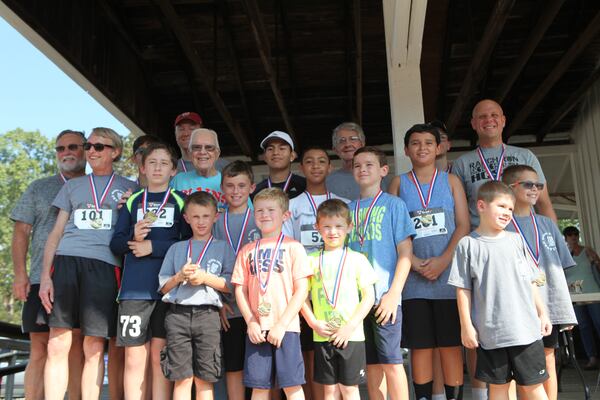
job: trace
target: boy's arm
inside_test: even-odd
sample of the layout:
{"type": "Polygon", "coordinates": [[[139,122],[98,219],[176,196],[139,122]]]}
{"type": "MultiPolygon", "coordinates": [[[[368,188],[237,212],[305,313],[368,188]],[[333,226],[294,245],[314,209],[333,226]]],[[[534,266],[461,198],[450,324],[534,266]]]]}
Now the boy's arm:
{"type": "Polygon", "coordinates": [[[478,347],[478,336],[475,328],[472,323],[471,316],[471,291],[463,288],[457,287],[457,303],[461,328],[461,339],[463,346],[469,349],[473,349],[478,347]]]}
{"type": "Polygon", "coordinates": [[[189,283],[193,285],[201,285],[203,284],[223,293],[230,293],[230,289],[227,285],[227,282],[225,278],[220,276],[214,275],[205,271],[200,268],[196,268],[195,272],[189,277],[189,283]]]}
{"type": "Polygon", "coordinates": [[[65,227],[69,219],[70,213],[64,210],[60,210],[55,223],[54,227],[48,236],[44,250],[43,258],[43,262],[40,281],[39,295],[41,302],[47,313],[51,312],[54,299],[54,290],[51,275],[52,266],[57,248],[64,232],[65,227]]]}
{"type": "Polygon", "coordinates": [[[134,228],[131,224],[131,214],[126,206],[120,209],[118,213],[118,217],[112,239],[110,242],[110,249],[115,255],[122,256],[128,253],[130,249],[127,242],[133,240],[133,234],[134,228]]]}
{"type": "Polygon", "coordinates": [[[308,295],[308,277],[304,277],[294,280],[294,292],[284,311],[277,322],[273,326],[269,332],[267,339],[271,344],[279,348],[286,330],[293,318],[297,316],[308,295]]]}
{"type": "Polygon", "coordinates": [[[309,298],[307,297],[306,301],[303,304],[301,310],[303,316],[309,326],[319,335],[323,337],[330,337],[333,333],[329,325],[324,321],[317,319],[313,312],[309,298]]]}
{"type": "Polygon", "coordinates": [[[395,324],[398,305],[400,301],[403,288],[411,267],[412,249],[412,239],[408,237],[397,244],[397,261],[393,279],[389,289],[381,298],[380,302],[376,308],[375,314],[376,322],[382,325],[390,321],[395,324]]]}
{"type": "Polygon", "coordinates": [[[350,338],[356,329],[362,322],[368,314],[372,308],[375,300],[374,285],[372,284],[361,288],[361,300],[352,316],[348,322],[331,335],[331,340],[336,347],[342,348],[346,347],[350,338]]]}
{"type": "Polygon", "coordinates": [[[236,301],[242,315],[247,325],[247,332],[249,340],[254,344],[264,343],[266,341],[264,332],[262,332],[259,321],[255,317],[250,308],[248,297],[248,285],[236,285],[235,288],[236,301]]]}
{"type": "Polygon", "coordinates": [[[536,283],[532,283],[532,292],[537,313],[537,314],[541,321],[541,333],[543,336],[547,336],[551,334],[552,328],[552,324],[548,317],[545,305],[541,297],[536,283]]]}

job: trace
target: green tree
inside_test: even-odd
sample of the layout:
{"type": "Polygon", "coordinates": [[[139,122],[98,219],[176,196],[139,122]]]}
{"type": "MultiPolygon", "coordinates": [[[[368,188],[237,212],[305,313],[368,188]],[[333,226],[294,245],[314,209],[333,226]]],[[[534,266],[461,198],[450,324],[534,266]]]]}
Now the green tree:
{"type": "Polygon", "coordinates": [[[11,253],[11,245],[13,224],[9,217],[10,212],[18,199],[32,181],[39,178],[53,174],[56,170],[55,160],[52,140],[43,136],[39,131],[27,132],[19,129],[0,134],[0,181],[3,185],[0,194],[0,320],[15,322],[19,322],[21,303],[15,302],[12,296],[12,285],[13,277],[11,253]]]}
{"type": "Polygon", "coordinates": [[[137,167],[133,161],[132,152],[133,141],[138,137],[131,133],[127,134],[129,135],[123,137],[123,151],[122,155],[121,160],[114,164],[114,169],[117,174],[129,178],[133,177],[137,177],[138,173],[137,167]]]}

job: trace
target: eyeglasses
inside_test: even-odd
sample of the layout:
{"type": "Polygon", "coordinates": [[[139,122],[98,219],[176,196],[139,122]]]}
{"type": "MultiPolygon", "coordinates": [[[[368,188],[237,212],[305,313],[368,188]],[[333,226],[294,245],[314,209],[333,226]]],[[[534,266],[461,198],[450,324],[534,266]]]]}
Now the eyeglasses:
{"type": "Polygon", "coordinates": [[[527,181],[520,181],[512,184],[511,186],[516,185],[520,185],[524,188],[530,190],[534,188],[535,187],[539,191],[543,190],[545,185],[544,183],[527,181]]]}
{"type": "Polygon", "coordinates": [[[192,145],[191,148],[192,152],[199,152],[203,150],[204,150],[207,152],[212,152],[216,150],[218,148],[214,145],[192,145]]]}
{"type": "Polygon", "coordinates": [[[64,152],[67,149],[71,151],[77,151],[79,147],[81,147],[84,145],[80,144],[70,144],[67,146],[57,146],[55,147],[55,151],[58,153],[64,152]]]}
{"type": "Polygon", "coordinates": [[[340,144],[345,144],[349,142],[353,143],[357,142],[361,142],[361,138],[358,136],[352,136],[348,137],[342,137],[337,139],[337,143],[340,144]]]}
{"type": "Polygon", "coordinates": [[[109,148],[113,149],[115,148],[114,146],[100,143],[92,143],[88,142],[83,145],[83,147],[85,151],[89,151],[93,147],[96,152],[102,152],[105,148],[109,148]]]}

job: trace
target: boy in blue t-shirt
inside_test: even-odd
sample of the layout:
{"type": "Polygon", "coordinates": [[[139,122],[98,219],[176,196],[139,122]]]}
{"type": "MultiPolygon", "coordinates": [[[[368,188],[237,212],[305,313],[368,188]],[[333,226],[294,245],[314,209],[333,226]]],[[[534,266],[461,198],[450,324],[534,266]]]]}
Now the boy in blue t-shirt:
{"type": "Polygon", "coordinates": [[[145,176],[148,187],[132,194],[120,211],[110,247],[113,253],[125,257],[121,287],[118,296],[119,302],[117,338],[117,345],[125,347],[124,389],[127,398],[144,398],[147,391],[168,396],[172,387],[162,374],[160,366],[160,351],[166,344],[164,322],[166,308],[158,291],[158,276],[164,256],[171,245],[190,234],[189,227],[182,216],[184,194],[169,188],[169,179],[176,174],[176,154],[164,143],[151,143],[144,152],[141,161],[141,171],[145,176]],[[152,387],[146,387],[145,374],[149,349],[152,362],[152,387]]]}
{"type": "Polygon", "coordinates": [[[354,228],[349,237],[349,247],[366,255],[375,270],[378,280],[375,285],[375,306],[365,320],[365,339],[367,359],[367,383],[370,398],[386,398],[387,394],[380,388],[384,375],[388,386],[394,392],[389,396],[393,399],[408,399],[408,386],[403,364],[403,359],[400,345],[402,328],[401,294],[411,266],[412,248],[412,237],[416,234],[405,204],[401,199],[381,191],[381,180],[389,173],[385,154],[376,147],[367,146],[356,151],[353,160],[353,175],[360,188],[360,198],[351,202],[349,208],[353,212],[354,228]]]}

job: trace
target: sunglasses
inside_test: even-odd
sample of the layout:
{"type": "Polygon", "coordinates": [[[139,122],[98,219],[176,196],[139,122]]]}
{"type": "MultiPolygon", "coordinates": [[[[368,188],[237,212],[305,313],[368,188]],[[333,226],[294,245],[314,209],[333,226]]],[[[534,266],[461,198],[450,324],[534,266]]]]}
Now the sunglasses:
{"type": "Polygon", "coordinates": [[[191,148],[192,152],[199,152],[203,150],[204,150],[207,152],[212,152],[216,150],[216,146],[214,145],[192,145],[191,148]]]}
{"type": "Polygon", "coordinates": [[[58,153],[64,152],[67,149],[71,151],[77,151],[79,147],[85,146],[81,144],[70,144],[67,146],[57,146],[55,147],[55,151],[58,153]]]}
{"type": "Polygon", "coordinates": [[[85,151],[89,151],[93,147],[96,152],[102,152],[105,148],[109,148],[113,149],[115,148],[114,146],[100,143],[92,143],[88,142],[83,145],[83,147],[85,151]]]}
{"type": "Polygon", "coordinates": [[[512,185],[520,185],[524,188],[530,190],[534,188],[535,187],[539,191],[543,190],[543,189],[545,185],[544,183],[527,181],[518,181],[520,182],[516,182],[512,185]]]}

